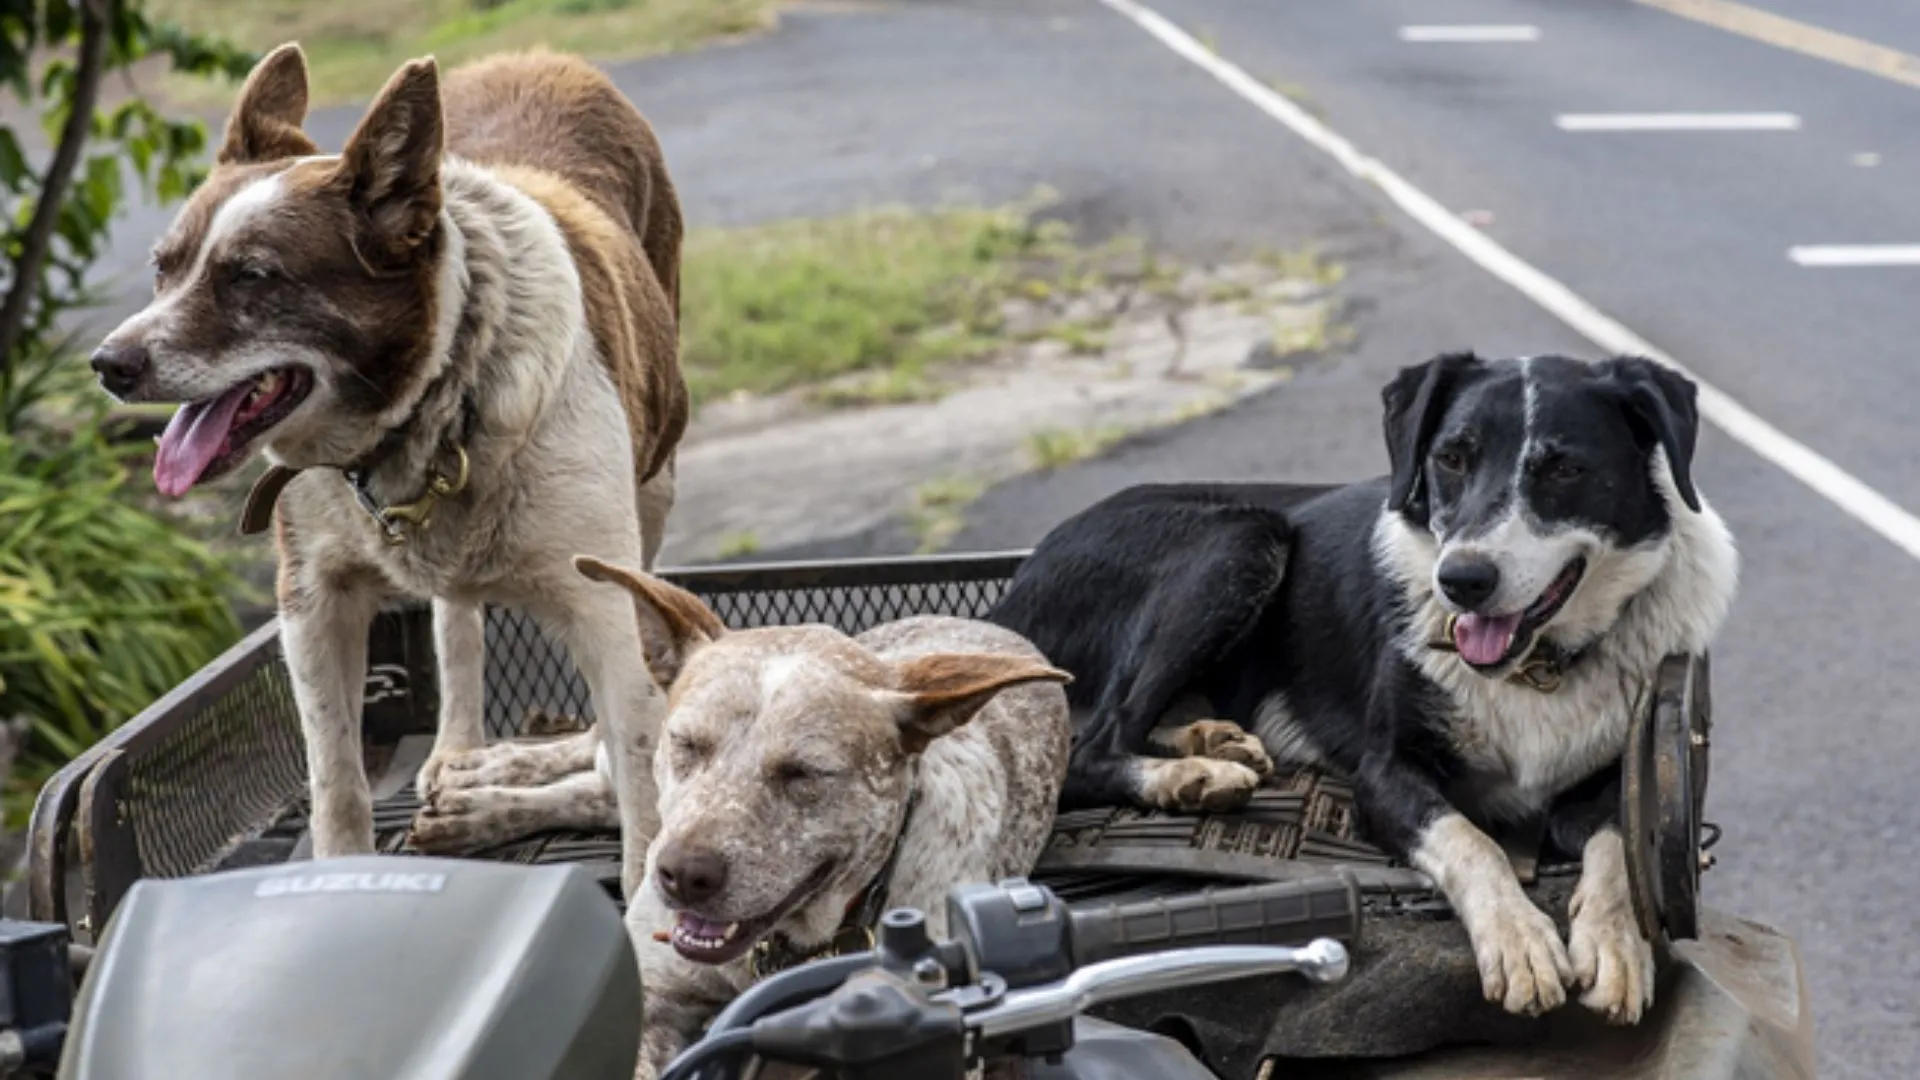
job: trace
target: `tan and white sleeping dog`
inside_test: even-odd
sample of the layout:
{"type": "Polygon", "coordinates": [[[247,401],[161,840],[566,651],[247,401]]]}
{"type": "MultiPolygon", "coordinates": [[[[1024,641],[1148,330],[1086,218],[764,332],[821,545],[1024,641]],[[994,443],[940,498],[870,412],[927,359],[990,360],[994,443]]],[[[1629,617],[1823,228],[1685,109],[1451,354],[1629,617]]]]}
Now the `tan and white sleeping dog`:
{"type": "MultiPolygon", "coordinates": [[[[1030,872],[1049,834],[1071,740],[1064,674],[1017,634],[977,620],[925,615],[886,623],[853,637],[821,624],[731,631],[696,597],[655,577],[584,557],[580,572],[630,591],[650,647],[645,661],[669,692],[664,733],[653,762],[662,824],[647,854],[648,874],[626,917],[640,956],[645,1000],[642,1077],[653,1077],[760,970],[809,958],[837,941],[859,939],[885,909],[908,904],[927,912],[934,935],[944,934],[944,894],[957,883],[993,881],[1030,872]]],[[[513,786],[442,792],[443,813],[467,821],[470,834],[491,840],[544,828],[605,828],[611,800],[598,771],[540,774],[521,758],[513,786]]],[[[489,752],[510,761],[516,748],[499,743],[489,752]]]]}
{"type": "MultiPolygon", "coordinates": [[[[106,390],[124,401],[183,403],[156,448],[155,483],[173,497],[232,470],[258,448],[273,465],[249,502],[245,528],[263,530],[276,505],[282,638],[308,746],[314,855],[338,856],[372,849],[371,801],[359,743],[368,631],[375,609],[392,596],[432,599],[442,694],[437,741],[420,779],[426,792],[483,742],[483,603],[523,608],[561,639],[588,682],[618,770],[635,763],[620,799],[631,879],[656,821],[648,758],[664,709],[664,696],[633,657],[641,645],[631,603],[582,579],[569,562],[576,550],[650,567],[661,543],[689,401],[676,356],[681,210],[651,126],[602,73],[578,58],[541,52],[495,56],[442,76],[432,58],[408,62],[389,80],[339,154],[322,154],[302,129],[309,94],[303,53],[290,43],[265,56],[242,87],[213,169],[154,248],[155,298],[108,335],[91,360],[106,390]]],[[[592,762],[596,734],[541,751],[592,762]]]]}

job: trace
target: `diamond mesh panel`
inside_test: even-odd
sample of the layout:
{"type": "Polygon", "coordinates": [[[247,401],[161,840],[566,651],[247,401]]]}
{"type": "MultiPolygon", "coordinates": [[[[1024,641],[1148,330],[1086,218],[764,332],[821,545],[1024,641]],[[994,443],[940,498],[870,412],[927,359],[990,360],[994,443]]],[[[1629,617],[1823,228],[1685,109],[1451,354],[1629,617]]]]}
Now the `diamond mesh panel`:
{"type": "Polygon", "coordinates": [[[167,738],[129,760],[127,780],[120,792],[102,792],[102,797],[118,797],[121,816],[131,827],[145,876],[181,876],[208,869],[234,845],[304,792],[306,777],[304,749],[288,676],[275,642],[268,657],[235,687],[192,715],[167,738]]]}
{"type": "MultiPolygon", "coordinates": [[[[882,623],[917,614],[944,614],[968,617],[983,617],[1005,588],[1005,578],[882,585],[836,585],[796,588],[753,588],[719,587],[710,579],[698,573],[671,576],[707,601],[728,628],[739,630],[768,626],[823,623],[855,635],[882,623]]],[[[565,652],[528,617],[515,611],[492,609],[487,620],[486,730],[495,738],[522,733],[527,716],[537,712],[592,719],[589,689],[565,652]]]]}
{"type": "MultiPolygon", "coordinates": [[[[290,855],[306,820],[305,746],[279,642],[271,641],[237,662],[250,669],[223,694],[140,720],[154,736],[128,742],[125,783],[101,785],[95,798],[113,801],[134,837],[141,876],[181,876],[219,867],[278,861],[290,855]]],[[[983,615],[1000,594],[1018,558],[993,558],[690,571],[665,575],[706,599],[730,628],[801,623],[827,623],[852,634],[911,614],[983,615]]],[[[588,689],[565,653],[529,617],[495,608],[487,616],[486,726],[493,737],[517,735],[536,712],[591,719],[588,689]]],[[[552,837],[492,854],[522,861],[611,861],[617,884],[617,846],[604,838],[552,837]]],[[[383,850],[395,847],[412,815],[411,786],[376,808],[383,850]]],[[[436,675],[429,670],[410,673],[416,686],[436,675]]],[[[392,664],[397,657],[373,655],[370,664],[392,664]]],[[[424,609],[406,617],[426,619],[424,609]]]]}

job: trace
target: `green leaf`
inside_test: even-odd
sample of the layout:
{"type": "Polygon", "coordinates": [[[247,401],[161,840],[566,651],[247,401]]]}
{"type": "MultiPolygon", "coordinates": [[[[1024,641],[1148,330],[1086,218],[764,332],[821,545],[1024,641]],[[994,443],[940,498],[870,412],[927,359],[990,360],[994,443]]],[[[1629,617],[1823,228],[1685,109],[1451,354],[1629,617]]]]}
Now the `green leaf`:
{"type": "Polygon", "coordinates": [[[11,128],[0,127],[0,182],[10,191],[19,191],[24,183],[32,178],[30,167],[11,128]]]}

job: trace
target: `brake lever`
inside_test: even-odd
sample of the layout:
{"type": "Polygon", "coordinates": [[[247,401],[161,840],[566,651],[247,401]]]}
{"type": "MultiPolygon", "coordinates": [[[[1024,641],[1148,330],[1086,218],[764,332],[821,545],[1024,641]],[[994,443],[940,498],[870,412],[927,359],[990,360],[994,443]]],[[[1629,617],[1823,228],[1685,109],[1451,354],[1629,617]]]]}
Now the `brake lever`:
{"type": "Polygon", "coordinates": [[[1066,1022],[1087,1009],[1104,1002],[1164,990],[1273,974],[1298,973],[1317,983],[1329,983],[1346,977],[1350,961],[1346,948],[1335,939],[1320,938],[1301,948],[1270,946],[1207,946],[1109,960],[1079,969],[1057,984],[1008,992],[1000,1001],[968,1014],[966,1025],[984,1039],[993,1039],[1051,1023],[1066,1022]]]}

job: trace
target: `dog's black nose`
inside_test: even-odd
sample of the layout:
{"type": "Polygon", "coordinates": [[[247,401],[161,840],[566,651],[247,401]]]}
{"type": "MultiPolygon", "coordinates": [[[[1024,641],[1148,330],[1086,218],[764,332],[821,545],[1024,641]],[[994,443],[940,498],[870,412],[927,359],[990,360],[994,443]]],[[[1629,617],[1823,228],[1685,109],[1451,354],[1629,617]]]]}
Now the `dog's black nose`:
{"type": "Polygon", "coordinates": [[[1492,560],[1475,557],[1458,557],[1443,561],[1438,570],[1437,578],[1439,586],[1448,599],[1460,607],[1469,611],[1476,610],[1491,598],[1499,586],[1500,572],[1492,560]]]}
{"type": "Polygon", "coordinates": [[[147,349],[140,345],[101,345],[91,356],[91,367],[98,374],[102,388],[117,397],[123,397],[135,390],[150,365],[150,356],[147,349]]]}
{"type": "Polygon", "coordinates": [[[718,895],[726,885],[728,874],[727,863],[719,854],[707,848],[670,842],[657,859],[656,870],[660,887],[668,898],[688,907],[696,907],[718,895]]]}

